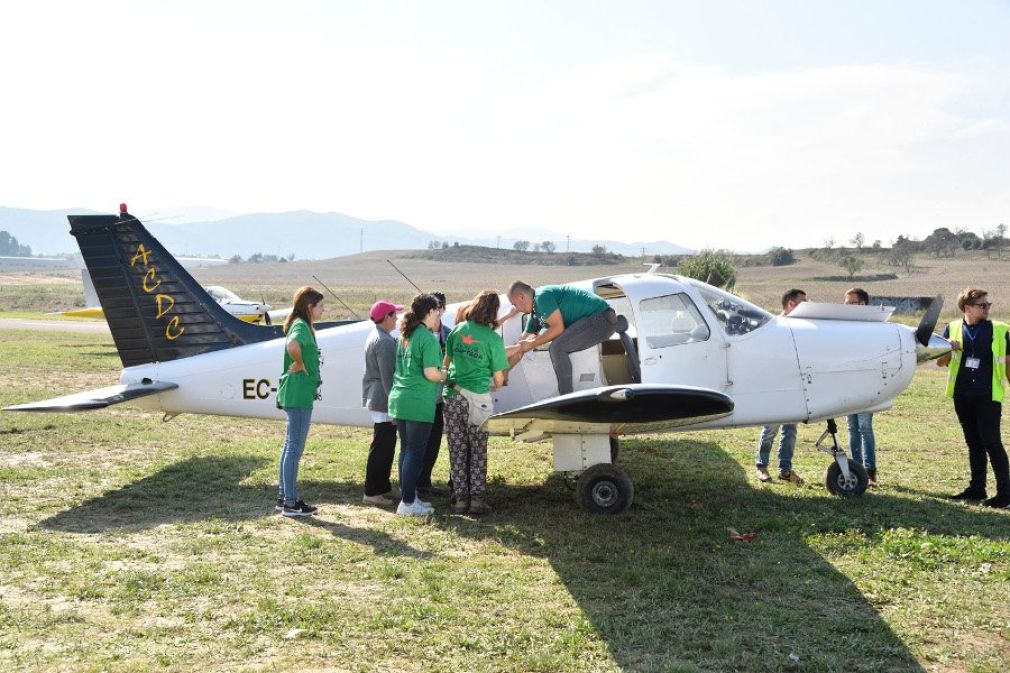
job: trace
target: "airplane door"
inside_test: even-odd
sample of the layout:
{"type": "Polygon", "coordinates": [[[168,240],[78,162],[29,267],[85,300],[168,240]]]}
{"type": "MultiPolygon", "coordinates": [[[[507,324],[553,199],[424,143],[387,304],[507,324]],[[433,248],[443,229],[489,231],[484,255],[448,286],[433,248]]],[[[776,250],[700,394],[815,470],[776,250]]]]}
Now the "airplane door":
{"type": "Polygon", "coordinates": [[[645,275],[622,281],[621,286],[632,308],[642,382],[697,386],[723,392],[727,386],[727,368],[725,343],[722,335],[708,324],[695,302],[680,283],[670,277],[645,275]]]}

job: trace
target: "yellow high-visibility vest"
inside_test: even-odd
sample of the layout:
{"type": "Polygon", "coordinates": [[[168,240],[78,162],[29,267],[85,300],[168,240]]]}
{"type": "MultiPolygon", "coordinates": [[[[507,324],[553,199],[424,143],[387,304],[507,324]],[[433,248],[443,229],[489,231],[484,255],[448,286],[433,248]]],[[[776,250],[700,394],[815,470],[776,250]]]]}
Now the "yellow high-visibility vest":
{"type": "MultiPolygon", "coordinates": [[[[992,400],[996,402],[1002,402],[1004,398],[1004,391],[1003,382],[1006,377],[1006,339],[1010,325],[992,320],[993,330],[992,347],[993,361],[992,400]]],[[[948,327],[948,338],[962,346],[961,350],[952,351],[949,366],[946,395],[953,398],[956,379],[961,365],[963,349],[962,337],[963,319],[958,319],[951,322],[948,327]]]]}

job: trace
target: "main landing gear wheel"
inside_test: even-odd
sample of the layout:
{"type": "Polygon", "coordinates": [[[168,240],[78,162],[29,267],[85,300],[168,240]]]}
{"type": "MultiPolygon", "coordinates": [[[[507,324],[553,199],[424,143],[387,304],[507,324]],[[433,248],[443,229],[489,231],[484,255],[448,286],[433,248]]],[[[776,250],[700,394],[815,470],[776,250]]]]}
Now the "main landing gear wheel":
{"type": "Polygon", "coordinates": [[[834,495],[849,496],[860,496],[866,491],[868,484],[868,476],[863,466],[849,458],[848,463],[849,476],[846,480],[838,463],[834,462],[827,468],[825,483],[828,490],[834,495]]]}
{"type": "Polygon", "coordinates": [[[633,485],[630,478],[624,473],[610,464],[600,463],[590,467],[579,477],[576,488],[576,500],[585,509],[590,512],[608,514],[617,514],[626,510],[631,504],[633,500],[633,485]]]}

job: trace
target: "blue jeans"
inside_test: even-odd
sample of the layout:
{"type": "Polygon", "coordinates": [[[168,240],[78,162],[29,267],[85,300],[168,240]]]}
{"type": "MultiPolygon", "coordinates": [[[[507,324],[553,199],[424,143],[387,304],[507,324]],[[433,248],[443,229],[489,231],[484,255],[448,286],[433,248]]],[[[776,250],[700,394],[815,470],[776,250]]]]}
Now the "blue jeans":
{"type": "Polygon", "coordinates": [[[433,424],[422,422],[396,419],[396,423],[400,438],[399,475],[401,498],[404,503],[411,504],[415,501],[417,483],[422,469],[433,424]]]}
{"type": "Polygon", "coordinates": [[[868,469],[876,470],[875,453],[875,440],[872,423],[873,414],[868,411],[847,416],[847,421],[851,456],[853,460],[868,469]]]}
{"type": "Polygon", "coordinates": [[[791,462],[794,453],[797,435],[797,424],[784,424],[780,426],[776,425],[764,426],[761,431],[755,463],[758,467],[768,467],[771,448],[776,435],[781,427],[781,435],[778,447],[778,467],[780,475],[790,472],[792,468],[791,462]]]}
{"type": "Polygon", "coordinates": [[[280,459],[279,498],[289,504],[295,504],[299,499],[297,493],[296,482],[300,459],[303,453],[310,425],[312,408],[283,408],[287,416],[286,436],[280,459]]]}

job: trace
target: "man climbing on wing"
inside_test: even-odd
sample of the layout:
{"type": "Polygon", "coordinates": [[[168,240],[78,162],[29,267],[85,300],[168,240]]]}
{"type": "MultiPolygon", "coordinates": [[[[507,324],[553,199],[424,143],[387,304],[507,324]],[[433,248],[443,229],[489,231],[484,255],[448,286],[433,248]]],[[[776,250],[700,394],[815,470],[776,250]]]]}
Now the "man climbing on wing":
{"type": "Polygon", "coordinates": [[[514,281],[508,289],[507,295],[513,306],[512,310],[498,322],[502,323],[520,313],[530,315],[515,354],[510,356],[510,367],[526,352],[544,344],[550,344],[549,351],[558,380],[560,394],[573,393],[572,370],[570,354],[601,343],[615,333],[617,326],[617,315],[605,300],[590,292],[570,285],[549,285],[535,289],[523,281],[514,281]]]}

